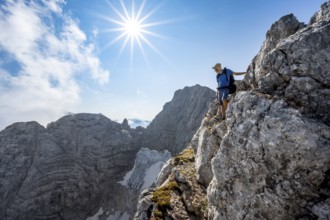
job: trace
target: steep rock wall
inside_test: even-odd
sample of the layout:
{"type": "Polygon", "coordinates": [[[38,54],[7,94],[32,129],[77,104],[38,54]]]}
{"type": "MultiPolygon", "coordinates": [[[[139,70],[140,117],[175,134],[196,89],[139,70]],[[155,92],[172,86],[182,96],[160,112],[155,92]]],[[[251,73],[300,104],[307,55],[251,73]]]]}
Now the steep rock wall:
{"type": "Polygon", "coordinates": [[[183,149],[188,146],[192,137],[200,125],[200,123],[207,111],[209,103],[215,99],[215,92],[209,88],[198,85],[191,87],[185,87],[184,89],[176,91],[172,100],[164,105],[163,109],[155,118],[147,128],[143,136],[142,146],[151,149],[161,150],[162,149],[167,149],[173,154],[179,153],[183,149]]]}
{"type": "Polygon", "coordinates": [[[0,146],[2,158],[0,167],[2,175],[0,179],[1,186],[0,219],[34,219],[38,218],[59,219],[82,219],[91,214],[96,206],[108,206],[116,208],[126,205],[123,199],[127,194],[125,188],[116,183],[125,173],[130,164],[134,160],[137,149],[133,144],[139,134],[132,130],[125,130],[120,124],[113,122],[101,115],[79,114],[67,116],[49,125],[47,129],[35,122],[13,124],[0,133],[0,146]]]}
{"type": "MultiPolygon", "coordinates": [[[[273,219],[277,220],[288,219],[330,219],[330,129],[329,125],[330,107],[329,79],[330,75],[330,1],[321,5],[321,10],[314,15],[308,25],[300,23],[292,14],[283,17],[272,25],[260,50],[248,68],[248,73],[238,87],[241,89],[229,103],[226,120],[222,120],[215,116],[217,105],[212,103],[191,143],[195,153],[196,178],[201,187],[207,187],[208,211],[208,219],[273,219]]],[[[144,216],[153,219],[159,205],[151,198],[177,173],[170,161],[158,177],[160,186],[141,194],[136,220],[144,216]],[[143,212],[147,207],[150,212],[143,212]]],[[[173,216],[172,207],[175,202],[174,195],[170,200],[170,206],[161,212],[162,216],[173,216]]],[[[191,219],[191,215],[179,219],[191,219]]],[[[179,191],[175,187],[171,193],[179,191]]]]}
{"type": "Polygon", "coordinates": [[[116,219],[127,219],[136,211],[137,198],[141,188],[154,181],[151,177],[153,169],[147,169],[148,164],[158,169],[161,163],[169,157],[169,152],[161,153],[142,149],[140,155],[136,154],[141,148],[145,147],[142,141],[161,151],[166,150],[170,146],[169,150],[175,151],[183,146],[174,143],[182,143],[193,136],[198,127],[209,102],[215,94],[210,88],[198,86],[184,88],[173,96],[174,103],[168,102],[159,116],[153,120],[153,125],[148,129],[148,135],[144,135],[146,130],[141,127],[130,129],[127,119],[121,124],[114,122],[100,114],[75,114],[66,116],[50,124],[45,128],[36,122],[16,123],[0,132],[0,219],[84,219],[88,217],[116,219]],[[126,174],[133,169],[135,159],[137,164],[127,185],[121,184],[126,174]],[[188,114],[184,120],[177,120],[173,115],[183,115],[188,114]],[[158,139],[152,136],[161,134],[160,142],[154,143],[158,139]],[[193,120],[188,121],[188,116],[196,116],[193,120]],[[145,169],[140,168],[147,162],[145,169]],[[154,155],[154,158],[142,159],[154,155]],[[167,120],[163,119],[161,115],[165,115],[167,120]],[[187,130],[183,125],[188,123],[187,130]],[[145,138],[151,138],[150,142],[145,138]]]}
{"type": "Polygon", "coordinates": [[[248,69],[248,73],[245,78],[246,84],[262,93],[271,95],[274,98],[279,98],[284,99],[293,107],[297,109],[307,117],[319,118],[328,124],[330,123],[330,103],[325,100],[330,100],[330,78],[329,71],[330,67],[329,56],[330,45],[329,40],[330,31],[329,16],[329,3],[325,3],[320,11],[313,16],[309,25],[305,26],[297,21],[293,15],[284,16],[280,20],[273,24],[271,28],[267,33],[267,37],[261,49],[252,62],[248,69]]]}
{"type": "Polygon", "coordinates": [[[298,22],[292,15],[284,16],[277,22],[273,24],[260,51],[253,61],[249,68],[249,72],[245,78],[245,83],[250,90],[238,93],[231,102],[227,112],[227,120],[218,123],[206,118],[195,138],[194,146],[201,161],[213,158],[211,163],[196,163],[196,168],[201,183],[208,185],[209,213],[210,219],[325,219],[330,217],[330,193],[329,180],[330,158],[330,130],[329,126],[330,106],[330,38],[330,22],[329,15],[330,1],[322,5],[321,9],[311,20],[310,24],[305,26],[298,22]],[[207,126],[211,127],[210,131],[206,130],[207,126]]]}

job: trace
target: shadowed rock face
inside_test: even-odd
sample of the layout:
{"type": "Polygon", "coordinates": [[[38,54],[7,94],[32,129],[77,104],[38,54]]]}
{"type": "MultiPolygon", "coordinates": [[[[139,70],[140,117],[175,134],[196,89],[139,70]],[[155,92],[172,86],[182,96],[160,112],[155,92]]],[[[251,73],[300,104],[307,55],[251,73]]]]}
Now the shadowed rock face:
{"type": "MultiPolygon", "coordinates": [[[[215,117],[216,104],[212,103],[191,143],[195,153],[196,178],[200,185],[207,187],[208,211],[208,219],[226,220],[239,219],[251,220],[258,219],[272,219],[276,220],[289,219],[309,220],[316,219],[330,219],[330,129],[329,125],[330,107],[330,15],[330,1],[322,5],[321,10],[312,17],[310,24],[306,25],[302,24],[292,15],[285,16],[273,24],[260,51],[253,60],[243,83],[239,88],[246,91],[239,91],[230,102],[225,121],[215,117]]],[[[174,216],[171,205],[175,197],[171,198],[169,208],[161,209],[162,213],[156,212],[160,205],[156,203],[154,192],[161,190],[167,180],[172,180],[175,172],[175,166],[168,163],[159,176],[160,187],[141,193],[136,219],[144,219],[143,216],[156,217],[160,214],[164,216],[174,216]]],[[[174,187],[171,193],[176,194],[183,192],[174,187]]],[[[191,219],[188,217],[180,219],[191,219]]]]}
{"type": "Polygon", "coordinates": [[[172,100],[164,105],[163,109],[155,118],[147,128],[143,136],[142,145],[147,148],[160,150],[165,149],[169,150],[172,154],[176,154],[189,145],[191,138],[197,130],[200,124],[195,122],[200,122],[206,113],[209,105],[215,98],[215,92],[208,88],[197,85],[192,87],[185,87],[184,89],[176,91],[172,100]]]}
{"type": "Polygon", "coordinates": [[[35,122],[27,123],[17,123],[10,126],[0,133],[1,164],[0,169],[2,176],[0,180],[1,186],[1,219],[34,219],[39,218],[60,219],[84,219],[97,206],[101,205],[115,207],[120,205],[121,197],[125,196],[125,189],[116,183],[123,176],[125,171],[131,166],[130,162],[134,160],[137,148],[134,144],[139,135],[135,130],[124,130],[120,124],[113,122],[101,115],[79,114],[64,117],[56,122],[50,124],[46,129],[35,122]]]}
{"type": "MultiPolygon", "coordinates": [[[[135,212],[139,190],[132,189],[121,184],[128,171],[132,170],[137,153],[143,146],[141,141],[146,129],[139,127],[135,129],[130,128],[126,119],[121,125],[99,114],[76,114],[66,116],[50,124],[45,128],[36,122],[16,123],[0,132],[0,219],[84,219],[95,214],[99,210],[103,210],[102,218],[112,216],[121,215],[126,217],[135,212]]],[[[205,87],[195,86],[176,93],[173,100],[178,100],[176,104],[177,109],[171,109],[171,102],[166,104],[162,113],[158,114],[169,116],[165,121],[154,120],[152,127],[148,128],[148,137],[155,140],[152,136],[152,129],[159,131],[163,137],[167,137],[168,143],[189,140],[197,129],[203,116],[197,114],[203,114],[207,109],[207,103],[215,92],[205,87]],[[175,114],[182,115],[184,111],[195,117],[193,121],[188,121],[187,115],[184,121],[177,120],[177,117],[170,117],[175,114]],[[168,125],[181,128],[167,131],[168,125]],[[178,131],[177,134],[170,133],[178,131]]],[[[140,172],[136,171],[135,175],[141,175],[139,180],[129,179],[129,185],[139,184],[140,189],[146,181],[152,182],[150,175],[144,180],[143,175],[150,169],[145,169],[140,172]]],[[[169,145],[157,143],[157,150],[166,150],[169,145]]],[[[159,165],[156,157],[152,159],[152,164],[159,165]]],[[[177,145],[173,144],[170,149],[175,152],[177,145]]],[[[158,157],[163,163],[164,157],[158,157]]],[[[153,154],[157,155],[157,152],[149,151],[153,154]]]]}

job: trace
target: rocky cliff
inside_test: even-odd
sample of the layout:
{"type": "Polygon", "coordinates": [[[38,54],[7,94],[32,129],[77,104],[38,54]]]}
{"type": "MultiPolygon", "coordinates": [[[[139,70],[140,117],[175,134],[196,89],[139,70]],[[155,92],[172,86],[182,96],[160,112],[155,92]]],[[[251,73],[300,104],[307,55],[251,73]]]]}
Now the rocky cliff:
{"type": "MultiPolygon", "coordinates": [[[[114,122],[100,114],[77,114],[69,115],[49,124],[46,128],[36,122],[16,123],[0,132],[0,219],[84,219],[91,217],[90,219],[127,219],[136,209],[137,198],[141,189],[149,186],[153,183],[162,163],[169,158],[170,154],[167,150],[168,145],[162,145],[158,143],[156,148],[161,152],[144,148],[143,142],[147,142],[145,132],[148,131],[148,137],[152,138],[152,129],[162,132],[163,137],[173,138],[173,143],[179,140],[191,139],[198,127],[203,116],[194,115],[196,111],[201,114],[205,114],[211,95],[213,99],[215,92],[206,87],[194,86],[183,89],[185,93],[177,92],[172,100],[189,100],[182,103],[167,103],[166,106],[177,105],[179,109],[173,109],[165,107],[159,115],[187,114],[196,116],[194,121],[174,121],[176,117],[168,117],[164,124],[159,122],[157,117],[152,121],[153,125],[145,129],[141,127],[130,129],[127,119],[121,124],[114,122]],[[178,135],[174,134],[166,129],[169,124],[177,129],[178,135]],[[190,123],[187,130],[181,123],[190,123]],[[130,170],[132,175],[128,179],[130,170]]],[[[168,150],[175,151],[175,145],[168,150]]]]}
{"type": "Polygon", "coordinates": [[[1,198],[0,202],[1,212],[0,219],[84,219],[98,206],[118,208],[125,206],[125,202],[122,198],[128,196],[125,188],[116,183],[125,175],[125,170],[132,166],[138,147],[134,145],[135,141],[141,134],[133,130],[127,130],[120,124],[113,122],[101,115],[79,114],[64,117],[45,128],[35,122],[17,123],[8,127],[0,133],[0,140],[1,162],[0,169],[1,198]]]}
{"type": "MultiPolygon", "coordinates": [[[[141,194],[135,219],[273,219],[302,219],[330,219],[330,129],[329,125],[330,91],[330,1],[323,4],[320,11],[315,14],[308,25],[300,23],[292,14],[283,17],[272,25],[260,50],[248,68],[248,73],[239,87],[244,90],[238,92],[229,104],[226,121],[215,117],[216,104],[211,105],[209,111],[191,142],[195,155],[182,162],[187,166],[183,169],[173,162],[168,162],[158,177],[158,187],[147,190],[141,194]],[[183,196],[194,192],[199,187],[199,205],[183,196]],[[160,195],[167,199],[165,204],[159,202],[160,195]],[[203,199],[203,186],[206,192],[203,199]],[[188,165],[193,161],[194,167],[188,165]],[[192,186],[197,182],[200,186],[192,186]]],[[[172,161],[181,161],[173,157],[172,161]]]]}
{"type": "Polygon", "coordinates": [[[139,220],[152,219],[207,219],[207,215],[208,203],[206,193],[206,188],[198,182],[195,176],[196,171],[195,168],[195,156],[192,148],[188,148],[167,162],[164,166],[157,179],[156,186],[158,187],[148,189],[142,192],[139,198],[138,210],[134,218],[139,220]]]}
{"type": "Polygon", "coordinates": [[[196,121],[201,121],[206,113],[208,108],[209,103],[215,99],[215,92],[207,87],[196,85],[193,90],[189,87],[185,87],[184,89],[176,91],[172,100],[164,105],[163,109],[155,118],[147,128],[146,132],[143,135],[142,146],[152,149],[166,149],[175,154],[187,147],[192,137],[200,125],[196,121]]]}

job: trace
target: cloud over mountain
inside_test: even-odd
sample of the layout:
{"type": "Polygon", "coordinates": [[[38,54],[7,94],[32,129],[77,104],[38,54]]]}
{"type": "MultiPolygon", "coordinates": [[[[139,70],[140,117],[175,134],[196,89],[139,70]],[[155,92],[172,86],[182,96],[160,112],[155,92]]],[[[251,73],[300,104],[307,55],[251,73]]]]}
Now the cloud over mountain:
{"type": "Polygon", "coordinates": [[[101,84],[108,83],[109,71],[102,68],[99,58],[95,54],[95,46],[86,36],[84,32],[79,28],[79,21],[75,20],[67,13],[62,10],[65,0],[55,0],[45,1],[34,0],[28,1],[14,0],[3,3],[0,8],[0,27],[1,31],[0,40],[0,55],[5,58],[0,60],[0,115],[5,115],[0,120],[0,129],[15,121],[36,120],[36,115],[42,124],[62,115],[73,108],[80,101],[80,88],[77,78],[82,76],[91,78],[101,84]]]}

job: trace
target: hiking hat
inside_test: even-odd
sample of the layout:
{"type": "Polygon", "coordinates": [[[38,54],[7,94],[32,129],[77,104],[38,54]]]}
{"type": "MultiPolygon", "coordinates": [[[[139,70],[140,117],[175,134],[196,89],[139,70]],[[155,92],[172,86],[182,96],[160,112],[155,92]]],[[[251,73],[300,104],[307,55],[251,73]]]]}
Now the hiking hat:
{"type": "Polygon", "coordinates": [[[214,67],[211,68],[216,69],[220,69],[221,68],[221,64],[220,63],[216,63],[214,67]]]}

